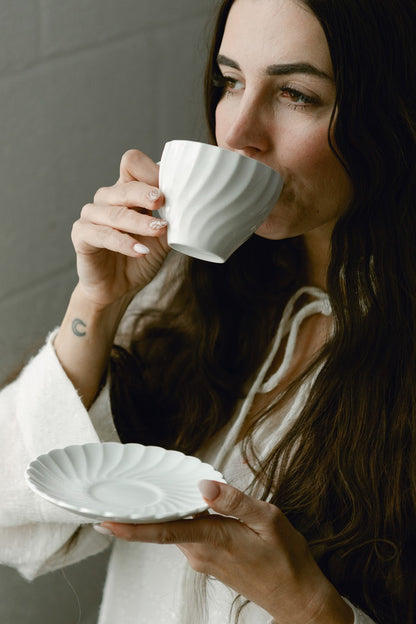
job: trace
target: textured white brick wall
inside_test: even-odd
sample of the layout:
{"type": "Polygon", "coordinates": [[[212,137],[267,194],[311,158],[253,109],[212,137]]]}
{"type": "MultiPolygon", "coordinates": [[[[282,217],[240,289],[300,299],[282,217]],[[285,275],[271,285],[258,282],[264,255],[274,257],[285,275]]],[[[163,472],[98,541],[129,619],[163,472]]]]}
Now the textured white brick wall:
{"type": "MultiPolygon", "coordinates": [[[[174,138],[205,138],[201,101],[203,69],[207,47],[207,25],[214,11],[216,0],[0,0],[0,383],[42,342],[48,331],[60,322],[76,278],[70,232],[72,223],[98,187],[115,182],[120,157],[127,148],[138,147],[157,159],[165,141],[174,138]]],[[[16,573],[0,567],[0,623],[5,624],[74,624],[77,620],[76,601],[60,573],[52,574],[29,585],[20,580],[16,573]]],[[[95,624],[106,558],[102,555],[70,569],[70,578],[80,595],[83,613],[82,624],[95,624]]]]}

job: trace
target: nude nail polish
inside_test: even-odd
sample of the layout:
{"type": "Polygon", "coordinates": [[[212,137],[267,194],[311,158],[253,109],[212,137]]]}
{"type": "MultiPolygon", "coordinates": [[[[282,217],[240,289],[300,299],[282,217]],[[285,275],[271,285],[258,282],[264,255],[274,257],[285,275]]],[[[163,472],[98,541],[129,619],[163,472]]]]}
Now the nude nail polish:
{"type": "Polygon", "coordinates": [[[133,248],[136,253],[142,254],[146,254],[150,251],[148,247],[140,243],[136,243],[133,248]]]}

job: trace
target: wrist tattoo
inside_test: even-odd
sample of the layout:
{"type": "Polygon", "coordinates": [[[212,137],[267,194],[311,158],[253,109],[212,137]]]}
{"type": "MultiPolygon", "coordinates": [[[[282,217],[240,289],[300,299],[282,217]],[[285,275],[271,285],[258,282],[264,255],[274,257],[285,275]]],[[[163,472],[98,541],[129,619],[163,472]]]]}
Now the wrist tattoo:
{"type": "Polygon", "coordinates": [[[87,327],[85,323],[80,319],[79,318],[75,318],[72,323],[72,330],[75,336],[82,337],[86,335],[86,332],[79,328],[85,328],[87,327]]]}

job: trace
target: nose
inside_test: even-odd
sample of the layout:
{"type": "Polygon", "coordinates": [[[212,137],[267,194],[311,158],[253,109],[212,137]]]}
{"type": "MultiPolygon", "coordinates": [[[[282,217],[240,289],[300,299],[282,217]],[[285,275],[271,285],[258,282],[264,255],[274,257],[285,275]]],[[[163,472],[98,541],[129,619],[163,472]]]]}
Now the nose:
{"type": "Polygon", "coordinates": [[[266,107],[255,97],[246,92],[238,103],[234,111],[234,116],[231,116],[231,122],[225,136],[226,147],[252,157],[256,157],[261,153],[266,152],[270,149],[271,139],[270,131],[271,127],[270,120],[268,121],[266,107]]]}

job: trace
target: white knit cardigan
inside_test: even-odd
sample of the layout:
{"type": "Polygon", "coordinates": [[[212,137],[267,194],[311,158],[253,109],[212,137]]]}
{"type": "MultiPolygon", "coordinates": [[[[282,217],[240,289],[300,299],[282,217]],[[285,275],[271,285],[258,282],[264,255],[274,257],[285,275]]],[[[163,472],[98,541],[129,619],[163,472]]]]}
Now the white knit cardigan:
{"type": "MultiPolygon", "coordinates": [[[[68,565],[101,551],[111,544],[113,549],[98,624],[160,624],[185,623],[184,611],[189,611],[189,601],[193,599],[178,581],[188,566],[181,552],[174,546],[128,543],[108,538],[94,531],[89,521],[57,507],[34,494],[25,483],[24,474],[27,465],[33,458],[54,448],[97,441],[118,441],[111,414],[108,385],[104,388],[88,414],[77,393],[61,367],[53,348],[54,331],[40,352],[30,361],[17,380],[0,392],[0,455],[1,459],[0,482],[1,499],[0,510],[0,563],[15,567],[28,580],[52,570],[68,565]]],[[[246,476],[238,477],[242,469],[241,452],[235,442],[255,394],[274,386],[289,364],[299,327],[304,317],[317,313],[330,314],[326,296],[314,289],[308,292],[317,299],[293,315],[294,304],[300,293],[288,304],[269,355],[249,395],[226,432],[216,439],[203,456],[222,470],[230,483],[243,487],[246,476]],[[288,339],[284,360],[277,373],[264,384],[264,378],[281,341],[287,335],[288,339]]],[[[210,587],[207,598],[207,624],[227,624],[230,608],[235,594],[216,580],[210,587]]],[[[272,618],[254,603],[242,613],[241,624],[271,624],[272,618]]],[[[279,427],[280,435],[296,416],[308,394],[306,389],[296,399],[279,427]]],[[[373,620],[351,605],[354,613],[354,624],[374,624],[373,620]]],[[[267,453],[267,436],[262,441],[262,447],[267,453]]]]}

